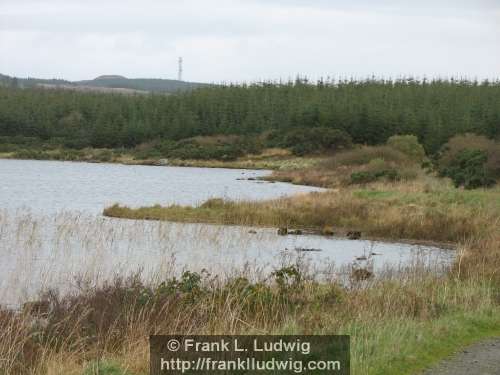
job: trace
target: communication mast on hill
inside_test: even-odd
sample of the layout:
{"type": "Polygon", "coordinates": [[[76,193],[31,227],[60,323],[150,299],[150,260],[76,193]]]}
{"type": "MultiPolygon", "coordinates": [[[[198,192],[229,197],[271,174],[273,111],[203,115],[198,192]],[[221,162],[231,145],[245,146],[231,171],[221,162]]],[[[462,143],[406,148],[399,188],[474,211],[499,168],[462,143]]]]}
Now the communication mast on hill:
{"type": "Polygon", "coordinates": [[[182,81],[183,71],[183,58],[181,57],[179,57],[178,64],[179,64],[178,71],[178,80],[181,81],[182,81]]]}

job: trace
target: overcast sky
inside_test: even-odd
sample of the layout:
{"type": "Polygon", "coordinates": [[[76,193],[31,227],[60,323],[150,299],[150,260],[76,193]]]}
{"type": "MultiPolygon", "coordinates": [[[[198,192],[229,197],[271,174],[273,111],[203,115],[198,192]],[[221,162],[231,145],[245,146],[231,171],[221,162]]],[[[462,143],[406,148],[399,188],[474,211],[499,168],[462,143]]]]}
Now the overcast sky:
{"type": "Polygon", "coordinates": [[[211,82],[289,78],[301,74],[313,78],[332,76],[348,76],[365,77],[369,75],[397,77],[401,75],[428,76],[461,76],[491,78],[500,77],[500,0],[197,0],[0,0],[0,73],[21,77],[64,78],[73,80],[93,78],[102,74],[118,74],[130,77],[176,78],[178,56],[184,56],[184,80],[211,82]]]}

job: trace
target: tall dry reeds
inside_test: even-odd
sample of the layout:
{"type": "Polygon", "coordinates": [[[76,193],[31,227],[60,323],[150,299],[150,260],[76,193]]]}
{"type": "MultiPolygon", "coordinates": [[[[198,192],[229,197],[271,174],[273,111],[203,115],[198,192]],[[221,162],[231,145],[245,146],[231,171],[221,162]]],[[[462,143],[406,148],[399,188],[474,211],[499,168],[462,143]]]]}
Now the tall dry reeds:
{"type": "Polygon", "coordinates": [[[421,344],[418,333],[441,321],[443,332],[434,334],[437,343],[446,332],[446,324],[457,324],[463,316],[474,317],[485,324],[500,323],[491,313],[498,310],[498,302],[489,285],[481,277],[463,280],[445,275],[438,276],[426,268],[412,267],[400,274],[347,284],[317,282],[313,275],[292,265],[275,271],[265,280],[251,281],[243,275],[235,275],[223,281],[216,276],[186,272],[179,278],[166,279],[161,283],[145,283],[137,274],[126,278],[117,278],[98,287],[82,283],[86,287],[64,296],[53,292],[39,297],[50,304],[50,311],[42,316],[26,310],[20,313],[2,311],[1,324],[0,356],[4,359],[0,368],[6,374],[81,374],[101,364],[109,368],[116,367],[126,374],[146,374],[148,370],[148,335],[156,334],[352,334],[353,374],[381,373],[387,365],[385,361],[393,344],[401,342],[401,350],[421,344]]]}

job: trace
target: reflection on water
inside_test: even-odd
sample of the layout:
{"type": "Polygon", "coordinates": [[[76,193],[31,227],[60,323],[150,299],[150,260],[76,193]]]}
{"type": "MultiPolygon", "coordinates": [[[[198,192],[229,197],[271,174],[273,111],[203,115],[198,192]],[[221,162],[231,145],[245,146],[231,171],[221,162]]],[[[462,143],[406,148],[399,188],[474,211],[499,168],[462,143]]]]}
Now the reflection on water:
{"type": "Polygon", "coordinates": [[[205,269],[214,274],[227,275],[236,270],[248,269],[255,276],[267,274],[272,269],[279,267],[283,261],[294,261],[300,258],[319,272],[327,271],[333,267],[339,270],[353,263],[357,258],[377,253],[373,258],[375,272],[385,267],[401,268],[416,260],[435,266],[449,262],[450,252],[435,248],[398,244],[377,243],[366,241],[353,241],[316,236],[278,236],[274,229],[257,229],[255,234],[250,233],[248,228],[240,227],[119,220],[87,215],[64,214],[41,216],[19,211],[15,214],[4,212],[0,215],[0,252],[2,259],[0,266],[0,298],[6,303],[13,304],[33,296],[41,287],[56,287],[63,290],[74,286],[76,274],[96,284],[117,274],[126,275],[140,270],[146,279],[171,277],[187,269],[194,271],[205,269]],[[295,248],[321,249],[322,251],[307,253],[298,253],[295,248]]]}
{"type": "Polygon", "coordinates": [[[130,166],[115,164],[102,164],[44,161],[18,160],[0,160],[0,209],[16,209],[23,207],[45,214],[61,211],[80,211],[99,215],[105,207],[117,203],[134,207],[161,204],[196,205],[210,198],[225,198],[238,200],[247,199],[270,199],[293,194],[322,190],[316,188],[280,183],[270,183],[259,181],[248,181],[243,179],[264,176],[270,172],[259,171],[219,169],[142,166],[130,166]]]}
{"type": "Polygon", "coordinates": [[[315,236],[278,236],[275,229],[257,229],[255,234],[249,233],[249,228],[240,227],[119,220],[105,218],[100,215],[104,207],[116,202],[131,206],[174,203],[195,205],[209,198],[222,197],[233,199],[267,199],[321,189],[278,183],[260,183],[243,179],[265,175],[265,171],[156,167],[61,162],[0,160],[0,296],[3,305],[15,305],[34,296],[41,288],[53,288],[68,290],[74,287],[76,278],[81,277],[95,284],[118,275],[126,275],[141,270],[144,278],[164,278],[173,276],[187,269],[194,271],[205,269],[222,277],[236,271],[247,270],[253,276],[265,275],[285,262],[301,261],[310,265],[319,276],[333,267],[337,270],[349,267],[356,259],[374,253],[373,264],[375,272],[385,267],[400,268],[411,264],[415,259],[435,267],[450,260],[450,253],[436,248],[424,248],[401,244],[373,243],[366,241],[353,241],[315,236]],[[322,251],[303,253],[296,252],[296,248],[318,249],[322,251]]]}

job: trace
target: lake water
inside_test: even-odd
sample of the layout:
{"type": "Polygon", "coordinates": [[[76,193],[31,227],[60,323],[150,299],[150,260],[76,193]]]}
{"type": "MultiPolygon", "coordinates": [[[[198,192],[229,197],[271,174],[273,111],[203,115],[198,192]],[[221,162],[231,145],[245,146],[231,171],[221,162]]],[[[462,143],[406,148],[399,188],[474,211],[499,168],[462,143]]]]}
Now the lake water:
{"type": "Polygon", "coordinates": [[[135,207],[156,204],[171,204],[196,205],[209,198],[220,197],[231,199],[268,199],[320,190],[314,188],[278,183],[265,183],[241,179],[262,176],[270,172],[241,170],[161,167],[38,161],[0,160],[0,298],[3,305],[15,305],[34,296],[42,288],[72,289],[80,277],[93,283],[100,283],[116,275],[127,275],[140,270],[145,278],[162,278],[175,275],[186,269],[197,271],[206,269],[213,273],[225,275],[244,270],[254,277],[264,276],[280,265],[291,262],[300,262],[307,265],[318,275],[332,275],[333,270],[348,269],[357,258],[374,253],[369,262],[376,272],[386,269],[400,270],[417,262],[438,267],[451,261],[452,253],[438,248],[366,241],[356,241],[318,236],[278,236],[275,229],[258,228],[255,234],[245,227],[122,220],[105,218],[101,214],[103,208],[115,202],[135,207]],[[322,251],[308,253],[296,252],[296,248],[320,249],[322,251]]]}
{"type": "Polygon", "coordinates": [[[270,173],[265,171],[253,171],[234,169],[186,168],[178,167],[132,166],[125,165],[43,161],[9,160],[0,160],[0,208],[13,209],[25,207],[35,212],[40,212],[45,214],[63,211],[78,211],[87,213],[100,214],[105,207],[117,203],[134,207],[158,204],[167,204],[196,205],[212,197],[235,199],[263,199],[278,198],[282,196],[319,190],[311,187],[294,186],[286,183],[269,183],[261,181],[249,181],[243,179],[260,177],[270,173]]]}

